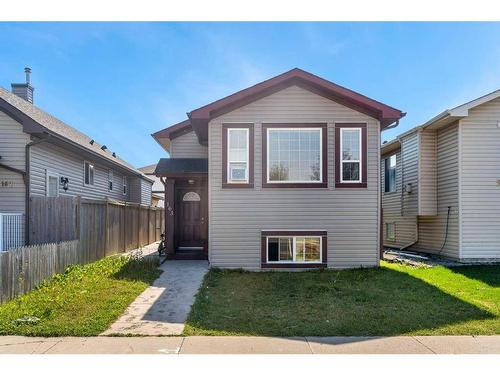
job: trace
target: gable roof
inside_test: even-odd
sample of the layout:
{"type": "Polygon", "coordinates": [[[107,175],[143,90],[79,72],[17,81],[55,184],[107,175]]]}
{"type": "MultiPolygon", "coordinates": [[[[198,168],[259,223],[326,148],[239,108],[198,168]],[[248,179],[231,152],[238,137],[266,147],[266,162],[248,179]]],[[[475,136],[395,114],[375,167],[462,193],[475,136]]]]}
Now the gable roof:
{"type": "Polygon", "coordinates": [[[289,71],[218,100],[194,110],[188,113],[189,123],[185,121],[153,134],[153,136],[158,142],[160,138],[168,138],[181,128],[191,126],[198,136],[200,143],[205,144],[208,138],[208,122],[214,118],[289,87],[295,85],[360,112],[368,115],[379,120],[383,129],[402,118],[405,114],[399,110],[329,81],[300,69],[295,68],[289,71]]]}
{"type": "Polygon", "coordinates": [[[102,145],[96,142],[90,143],[92,139],[83,133],[23,99],[1,87],[0,88],[0,111],[4,112],[15,120],[23,125],[23,131],[29,134],[41,135],[45,133],[53,135],[74,146],[81,148],[97,157],[105,160],[126,170],[132,174],[139,175],[147,180],[153,181],[127,162],[117,156],[113,156],[111,151],[101,149],[102,145]]]}
{"type": "Polygon", "coordinates": [[[453,123],[469,115],[469,110],[500,97],[500,89],[499,89],[485,95],[450,109],[445,110],[432,118],[423,124],[410,129],[409,130],[398,135],[395,139],[385,143],[381,147],[381,152],[384,153],[392,150],[393,142],[415,132],[429,127],[434,128],[439,128],[453,123]]]}

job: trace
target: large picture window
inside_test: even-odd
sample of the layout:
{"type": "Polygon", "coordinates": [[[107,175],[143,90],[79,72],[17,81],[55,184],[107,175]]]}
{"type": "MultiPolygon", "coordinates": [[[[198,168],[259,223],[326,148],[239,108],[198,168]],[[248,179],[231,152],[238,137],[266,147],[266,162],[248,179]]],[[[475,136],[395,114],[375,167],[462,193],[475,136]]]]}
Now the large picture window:
{"type": "Polygon", "coordinates": [[[288,231],[274,232],[263,231],[262,236],[262,267],[279,267],[320,266],[326,264],[326,232],[292,232],[288,231]]]}
{"type": "Polygon", "coordinates": [[[366,124],[360,124],[336,124],[335,141],[336,139],[335,167],[336,175],[335,177],[336,187],[366,187],[367,172],[365,159],[367,155],[366,130],[366,124]]]}
{"type": "Polygon", "coordinates": [[[223,124],[223,172],[222,181],[223,187],[253,187],[253,124],[223,124]]]}
{"type": "Polygon", "coordinates": [[[396,167],[397,163],[396,154],[395,154],[385,159],[385,184],[384,191],[387,192],[395,192],[396,190],[396,167]]]}
{"type": "Polygon", "coordinates": [[[326,125],[320,124],[294,124],[286,125],[268,124],[263,127],[264,146],[263,159],[263,186],[288,187],[300,186],[325,187],[326,183],[326,125]]]}

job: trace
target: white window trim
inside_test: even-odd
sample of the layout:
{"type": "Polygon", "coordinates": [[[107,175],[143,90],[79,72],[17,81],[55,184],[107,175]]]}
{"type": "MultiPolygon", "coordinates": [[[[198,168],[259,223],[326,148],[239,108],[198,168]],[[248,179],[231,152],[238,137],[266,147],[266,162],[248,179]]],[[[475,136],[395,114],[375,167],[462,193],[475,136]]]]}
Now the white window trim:
{"type": "Polygon", "coordinates": [[[46,169],[46,196],[49,197],[49,177],[56,177],[57,181],[57,188],[55,197],[58,197],[59,195],[59,174],[55,172],[49,171],[51,170],[46,169]]]}
{"type": "Polygon", "coordinates": [[[113,170],[108,170],[108,191],[113,191],[114,189],[114,174],[113,170]],[[111,183],[111,189],[110,186],[110,181],[111,183]]]}
{"type": "Polygon", "coordinates": [[[362,166],[363,160],[364,154],[363,156],[362,137],[362,128],[358,127],[354,128],[355,127],[340,127],[340,150],[339,154],[340,160],[340,183],[362,183],[362,166]],[[360,156],[359,160],[343,160],[343,133],[345,130],[350,131],[354,130],[358,130],[359,134],[359,156],[360,156]],[[343,175],[343,163],[359,163],[359,176],[358,180],[344,180],[343,175]]]}
{"type": "Polygon", "coordinates": [[[227,163],[226,183],[231,184],[249,184],[249,164],[250,166],[249,153],[250,143],[249,134],[250,128],[232,128],[228,127],[230,128],[226,128],[227,134],[226,133],[227,143],[227,153],[226,157],[227,163]],[[240,161],[230,160],[229,156],[230,154],[230,133],[232,130],[237,130],[239,131],[243,130],[246,132],[247,146],[246,150],[247,160],[245,161],[240,161]],[[246,165],[245,180],[231,180],[231,173],[230,164],[232,163],[245,163],[246,165]]]}
{"type": "Polygon", "coordinates": [[[385,225],[385,240],[390,241],[395,241],[396,239],[396,223],[394,222],[386,222],[385,225]],[[387,224],[393,225],[393,237],[391,238],[388,237],[387,224]]]}
{"type": "Polygon", "coordinates": [[[96,171],[95,164],[94,164],[88,161],[84,160],[83,167],[83,185],[86,186],[94,186],[95,184],[95,169],[96,171]],[[90,183],[90,168],[89,171],[89,183],[86,183],[85,180],[86,164],[88,164],[93,167],[93,170],[92,183],[90,183]]]}
{"type": "Polygon", "coordinates": [[[305,127],[275,128],[271,128],[271,127],[266,130],[267,147],[266,164],[267,172],[266,170],[267,180],[267,184],[291,184],[298,183],[296,184],[307,183],[316,183],[320,184],[323,183],[323,128],[319,127],[305,127]],[[270,180],[269,175],[269,165],[270,167],[269,158],[269,146],[270,148],[269,135],[271,130],[277,130],[282,131],[289,130],[319,130],[320,138],[320,147],[319,151],[320,153],[320,178],[318,181],[310,180],[292,180],[280,181],[270,180]]]}
{"type": "Polygon", "coordinates": [[[397,188],[397,153],[395,153],[389,156],[384,159],[384,194],[389,194],[396,193],[398,189],[397,188]],[[396,188],[392,191],[386,191],[385,180],[386,182],[386,174],[388,170],[387,167],[387,161],[385,160],[389,160],[394,156],[396,160],[396,162],[394,168],[395,173],[394,174],[394,188],[396,188]]]}
{"type": "Polygon", "coordinates": [[[127,177],[126,176],[122,176],[122,193],[125,197],[128,193],[127,177]]]}
{"type": "MultiPolygon", "coordinates": [[[[323,261],[322,257],[323,251],[322,236],[303,234],[305,235],[288,235],[290,236],[282,235],[272,235],[266,236],[266,263],[271,264],[321,264],[323,261]],[[320,258],[318,261],[296,261],[296,237],[315,238],[319,238],[320,242],[319,246],[320,258]],[[269,238],[292,238],[292,243],[293,261],[269,261],[269,238]]],[[[279,247],[278,249],[278,258],[279,256],[279,247]]]]}

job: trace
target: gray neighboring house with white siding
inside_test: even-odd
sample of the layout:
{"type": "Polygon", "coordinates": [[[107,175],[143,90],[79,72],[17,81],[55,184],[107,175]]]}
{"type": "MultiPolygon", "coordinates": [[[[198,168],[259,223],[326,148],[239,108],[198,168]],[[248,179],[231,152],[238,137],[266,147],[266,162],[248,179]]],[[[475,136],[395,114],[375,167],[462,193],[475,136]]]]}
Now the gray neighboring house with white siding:
{"type": "Polygon", "coordinates": [[[155,172],[165,186],[166,241],[169,256],[180,259],[208,259],[212,267],[260,269],[331,267],[340,268],[378,266],[380,250],[380,133],[384,128],[396,125],[403,112],[299,69],[294,69],[190,112],[189,119],[152,134],[156,140],[171,156],[160,160],[155,172]]]}
{"type": "Polygon", "coordinates": [[[381,168],[384,245],[388,247],[416,250],[464,261],[500,261],[500,89],[489,94],[444,112],[425,123],[400,135],[393,141],[383,144],[381,150],[381,168]]]}
{"type": "Polygon", "coordinates": [[[110,199],[147,205],[151,204],[152,179],[148,177],[101,144],[42,110],[33,104],[33,88],[30,81],[30,71],[26,70],[26,83],[12,85],[12,93],[0,86],[0,245],[3,249],[24,244],[28,228],[25,218],[29,205],[29,196],[78,196],[91,199],[110,199]]]}

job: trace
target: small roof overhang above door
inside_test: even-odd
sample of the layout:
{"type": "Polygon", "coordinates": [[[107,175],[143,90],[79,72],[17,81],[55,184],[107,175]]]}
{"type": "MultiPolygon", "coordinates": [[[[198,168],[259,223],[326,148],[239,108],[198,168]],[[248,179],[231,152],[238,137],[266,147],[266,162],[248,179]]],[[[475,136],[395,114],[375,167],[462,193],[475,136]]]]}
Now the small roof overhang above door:
{"type": "Polygon", "coordinates": [[[177,178],[194,177],[206,177],[208,174],[208,159],[200,158],[163,158],[159,160],[154,173],[157,177],[177,178]]]}

